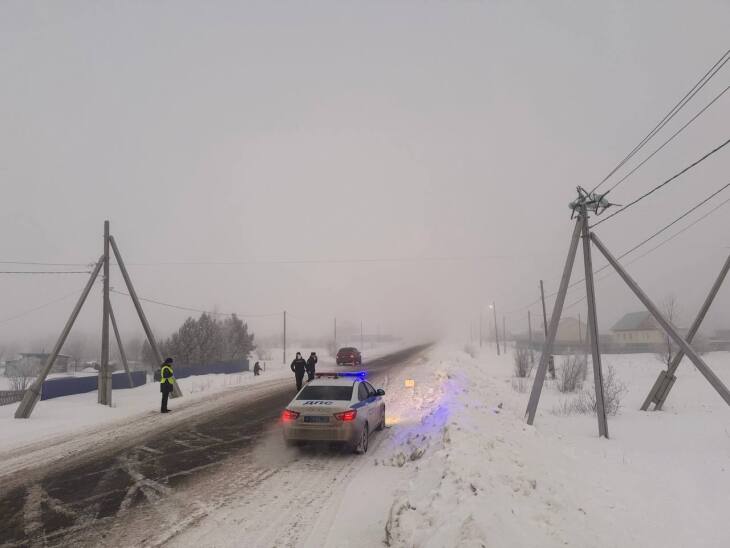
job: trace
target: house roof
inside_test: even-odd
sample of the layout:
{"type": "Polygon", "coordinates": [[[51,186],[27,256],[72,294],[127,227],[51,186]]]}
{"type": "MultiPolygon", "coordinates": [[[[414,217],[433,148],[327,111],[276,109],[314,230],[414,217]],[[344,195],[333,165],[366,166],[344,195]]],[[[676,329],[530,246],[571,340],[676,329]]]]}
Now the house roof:
{"type": "Polygon", "coordinates": [[[620,331],[653,330],[659,330],[653,318],[649,312],[645,311],[635,312],[624,315],[610,330],[615,332],[620,331]]]}

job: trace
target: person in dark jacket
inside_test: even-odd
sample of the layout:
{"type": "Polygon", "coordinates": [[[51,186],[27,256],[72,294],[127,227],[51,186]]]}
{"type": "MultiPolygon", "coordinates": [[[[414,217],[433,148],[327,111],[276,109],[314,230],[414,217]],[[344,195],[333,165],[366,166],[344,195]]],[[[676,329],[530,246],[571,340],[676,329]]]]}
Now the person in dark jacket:
{"type": "Polygon", "coordinates": [[[258,361],[255,363],[253,371],[255,376],[259,376],[262,369],[258,361]]]}
{"type": "Polygon", "coordinates": [[[317,356],[315,352],[311,352],[309,357],[307,360],[306,369],[308,377],[308,381],[314,380],[315,376],[315,367],[318,360],[317,356]]]}
{"type": "Polygon", "coordinates": [[[299,391],[302,387],[302,383],[307,364],[305,360],[302,357],[301,353],[297,351],[295,359],[291,362],[291,369],[295,374],[296,386],[299,391]]]}
{"type": "Polygon", "coordinates": [[[173,369],[173,358],[166,358],[164,363],[161,365],[160,374],[160,390],[162,394],[161,407],[161,413],[168,413],[169,411],[167,407],[168,400],[170,393],[172,393],[175,380],[173,369]]]}

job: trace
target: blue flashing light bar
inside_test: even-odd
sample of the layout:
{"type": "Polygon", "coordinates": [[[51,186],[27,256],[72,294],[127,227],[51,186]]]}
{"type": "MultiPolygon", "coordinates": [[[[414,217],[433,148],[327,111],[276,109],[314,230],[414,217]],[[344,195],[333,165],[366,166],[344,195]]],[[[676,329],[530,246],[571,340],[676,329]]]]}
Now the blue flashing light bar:
{"type": "Polygon", "coordinates": [[[363,379],[367,377],[367,371],[355,371],[333,372],[316,372],[315,375],[316,378],[328,377],[331,378],[340,378],[344,377],[351,378],[363,379]]]}
{"type": "Polygon", "coordinates": [[[343,377],[352,377],[363,378],[367,376],[367,371],[363,370],[364,371],[359,371],[353,372],[355,371],[338,372],[337,375],[343,377]]]}

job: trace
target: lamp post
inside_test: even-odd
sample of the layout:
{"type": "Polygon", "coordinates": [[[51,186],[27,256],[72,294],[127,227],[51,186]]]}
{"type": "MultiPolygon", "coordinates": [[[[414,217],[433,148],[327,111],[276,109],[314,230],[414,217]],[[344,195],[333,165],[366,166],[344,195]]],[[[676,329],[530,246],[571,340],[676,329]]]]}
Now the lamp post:
{"type": "Polygon", "coordinates": [[[500,350],[498,334],[498,326],[497,321],[496,306],[494,301],[489,307],[493,311],[494,329],[494,333],[497,352],[497,356],[501,355],[500,354],[500,350]]]}

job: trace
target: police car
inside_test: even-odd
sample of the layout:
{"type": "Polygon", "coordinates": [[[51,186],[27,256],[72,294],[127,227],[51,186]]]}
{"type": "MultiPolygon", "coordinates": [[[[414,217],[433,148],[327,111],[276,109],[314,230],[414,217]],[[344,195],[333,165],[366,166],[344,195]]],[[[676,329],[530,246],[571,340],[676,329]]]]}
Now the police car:
{"type": "Polygon", "coordinates": [[[318,373],[315,378],[303,387],[282,413],[281,418],[284,438],[289,446],[309,442],[340,442],[345,444],[357,453],[366,453],[370,435],[374,430],[382,430],[385,425],[385,404],[383,400],[384,390],[375,388],[366,380],[364,372],[347,372],[345,373],[318,373]]]}

